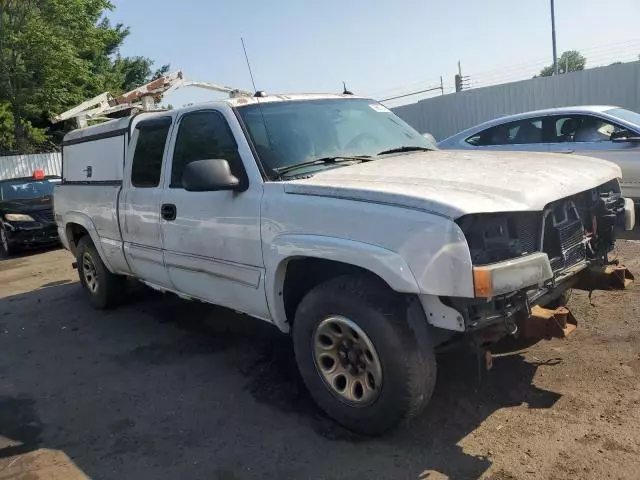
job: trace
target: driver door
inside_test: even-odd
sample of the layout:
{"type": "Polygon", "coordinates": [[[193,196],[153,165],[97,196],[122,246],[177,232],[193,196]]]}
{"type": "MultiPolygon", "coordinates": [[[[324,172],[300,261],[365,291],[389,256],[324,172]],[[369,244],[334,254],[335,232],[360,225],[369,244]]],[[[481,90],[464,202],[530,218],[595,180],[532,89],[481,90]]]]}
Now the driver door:
{"type": "Polygon", "coordinates": [[[264,289],[264,274],[260,230],[260,204],[262,196],[262,183],[249,180],[230,125],[235,120],[232,113],[211,109],[185,111],[177,120],[177,131],[170,149],[165,188],[162,195],[160,228],[164,242],[164,260],[171,282],[179,292],[262,318],[269,318],[264,289]],[[241,191],[228,191],[194,192],[185,190],[182,185],[182,173],[189,162],[207,159],[227,159],[232,172],[245,188],[241,191]]]}

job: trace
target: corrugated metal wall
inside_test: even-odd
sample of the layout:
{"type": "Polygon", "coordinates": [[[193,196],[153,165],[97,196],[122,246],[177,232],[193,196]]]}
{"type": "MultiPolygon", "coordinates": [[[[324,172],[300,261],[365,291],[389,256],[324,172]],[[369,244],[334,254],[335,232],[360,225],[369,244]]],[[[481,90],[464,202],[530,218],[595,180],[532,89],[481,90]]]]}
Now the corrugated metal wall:
{"type": "Polygon", "coordinates": [[[422,133],[430,132],[439,141],[465,129],[500,116],[546,108],[579,105],[615,105],[640,112],[640,62],[631,62],[605,67],[600,67],[553,77],[541,77],[523,81],[482,88],[426,99],[413,104],[392,108],[395,113],[422,133]]]}
{"type": "Polygon", "coordinates": [[[42,169],[46,175],[56,175],[61,176],[62,156],[60,153],[44,153],[46,154],[22,155],[0,157],[0,180],[11,178],[31,176],[36,169],[42,169]]]}

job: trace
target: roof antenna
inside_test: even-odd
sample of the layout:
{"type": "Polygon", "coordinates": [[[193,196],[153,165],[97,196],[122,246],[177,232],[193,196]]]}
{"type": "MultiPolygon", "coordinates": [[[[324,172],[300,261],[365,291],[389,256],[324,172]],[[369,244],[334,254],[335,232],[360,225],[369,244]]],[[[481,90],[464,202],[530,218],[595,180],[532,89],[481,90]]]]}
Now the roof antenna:
{"type": "MultiPolygon", "coordinates": [[[[244,40],[241,36],[242,46],[250,75],[253,87],[255,92],[254,97],[256,97],[256,100],[260,114],[261,119],[264,127],[270,150],[272,148],[273,144],[262,106],[262,104],[259,99],[261,97],[267,97],[266,93],[263,91],[257,91],[245,45],[244,40]]],[[[270,170],[271,174],[276,176],[282,180],[282,175],[277,173],[272,166],[265,164],[263,160],[260,159],[263,166],[270,170]]],[[[260,154],[257,155],[260,157],[260,154]]]]}
{"type": "Polygon", "coordinates": [[[253,87],[254,91],[254,96],[258,97],[262,97],[266,96],[265,92],[256,90],[256,87],[251,67],[250,63],[243,38],[241,36],[241,40],[244,53],[249,72],[253,87]]]}
{"type": "Polygon", "coordinates": [[[346,86],[346,82],[344,80],[343,83],[343,90],[342,94],[345,95],[353,95],[353,92],[349,91],[346,86]]]}

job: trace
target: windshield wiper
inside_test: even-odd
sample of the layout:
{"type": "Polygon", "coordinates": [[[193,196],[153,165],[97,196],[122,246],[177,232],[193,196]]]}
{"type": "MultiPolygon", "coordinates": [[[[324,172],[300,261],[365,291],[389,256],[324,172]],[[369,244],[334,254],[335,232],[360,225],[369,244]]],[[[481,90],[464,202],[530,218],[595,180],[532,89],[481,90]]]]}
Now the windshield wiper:
{"type": "Polygon", "coordinates": [[[403,146],[391,149],[380,152],[376,155],[382,155],[396,153],[400,153],[416,151],[432,151],[432,149],[426,147],[418,146],[403,146]]]}
{"type": "Polygon", "coordinates": [[[298,169],[316,165],[332,164],[357,161],[363,162],[370,161],[371,157],[367,155],[361,155],[357,156],[332,156],[319,158],[288,166],[274,168],[273,170],[280,175],[294,171],[298,169]]]}

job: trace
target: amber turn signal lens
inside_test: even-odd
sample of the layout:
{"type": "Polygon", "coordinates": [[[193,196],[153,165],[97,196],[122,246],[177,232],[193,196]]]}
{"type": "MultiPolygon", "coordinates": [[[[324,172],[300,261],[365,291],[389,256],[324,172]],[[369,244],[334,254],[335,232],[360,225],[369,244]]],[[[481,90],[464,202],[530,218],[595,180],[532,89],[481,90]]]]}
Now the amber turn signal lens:
{"type": "Polygon", "coordinates": [[[491,270],[480,267],[473,268],[474,289],[474,293],[476,297],[493,297],[493,289],[492,274],[491,270]]]}

